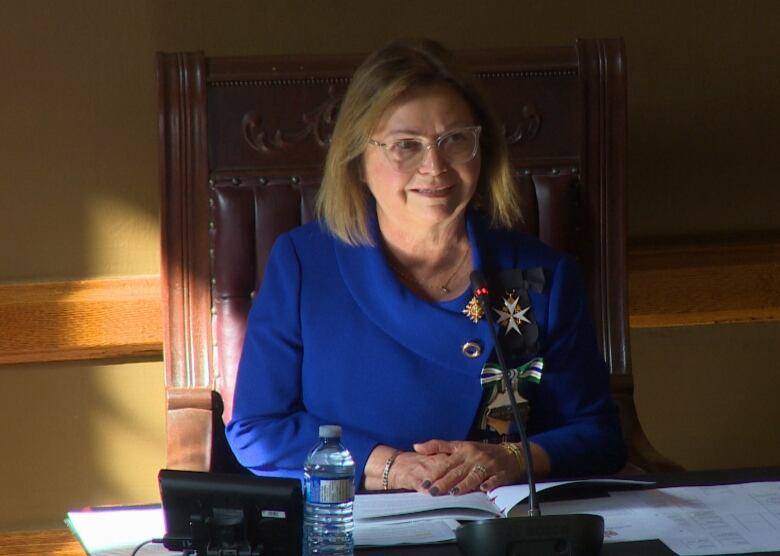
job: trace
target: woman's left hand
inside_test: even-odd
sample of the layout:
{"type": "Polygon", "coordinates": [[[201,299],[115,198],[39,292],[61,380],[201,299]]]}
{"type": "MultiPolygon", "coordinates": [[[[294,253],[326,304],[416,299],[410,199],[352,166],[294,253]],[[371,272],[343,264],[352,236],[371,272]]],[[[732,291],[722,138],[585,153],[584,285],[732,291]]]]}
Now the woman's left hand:
{"type": "Polygon", "coordinates": [[[430,440],[413,446],[417,453],[428,455],[441,454],[448,454],[446,469],[441,476],[426,478],[432,483],[428,490],[432,495],[448,493],[453,494],[463,494],[477,490],[488,491],[499,486],[521,482],[525,476],[525,468],[510,451],[501,445],[467,441],[430,440]]]}

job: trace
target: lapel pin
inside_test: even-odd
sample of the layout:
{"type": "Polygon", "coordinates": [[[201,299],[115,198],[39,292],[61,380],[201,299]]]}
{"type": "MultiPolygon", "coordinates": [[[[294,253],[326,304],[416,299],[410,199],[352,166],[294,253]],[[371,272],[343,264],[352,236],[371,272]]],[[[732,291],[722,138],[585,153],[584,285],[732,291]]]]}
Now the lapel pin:
{"type": "Polygon", "coordinates": [[[476,296],[472,296],[466,306],[461,312],[468,317],[475,324],[484,317],[484,312],[480,303],[476,296]]]}

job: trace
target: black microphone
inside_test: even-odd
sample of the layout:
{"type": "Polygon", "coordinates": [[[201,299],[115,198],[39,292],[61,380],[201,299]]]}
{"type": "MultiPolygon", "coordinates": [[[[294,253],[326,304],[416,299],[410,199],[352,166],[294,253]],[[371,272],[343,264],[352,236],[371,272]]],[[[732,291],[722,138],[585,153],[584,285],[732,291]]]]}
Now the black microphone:
{"type": "Polygon", "coordinates": [[[498,362],[525,458],[529,490],[528,503],[528,517],[521,517],[487,520],[463,525],[456,532],[459,550],[467,556],[545,556],[596,556],[600,553],[604,535],[604,521],[601,516],[586,514],[542,516],[538,504],[532,458],[525,427],[520,414],[512,387],[502,347],[497,335],[495,321],[489,301],[489,289],[484,274],[478,270],[471,272],[470,278],[475,297],[479,300],[493,341],[498,362]]]}
{"type": "Polygon", "coordinates": [[[537,499],[532,457],[524,424],[520,416],[519,410],[511,384],[502,347],[497,336],[495,322],[489,302],[489,292],[486,279],[481,271],[475,269],[470,276],[471,284],[474,294],[479,301],[488,324],[502,376],[503,383],[508,395],[513,416],[521,441],[523,452],[526,462],[527,480],[529,488],[528,504],[529,503],[528,515],[532,517],[541,515],[537,499]]]}

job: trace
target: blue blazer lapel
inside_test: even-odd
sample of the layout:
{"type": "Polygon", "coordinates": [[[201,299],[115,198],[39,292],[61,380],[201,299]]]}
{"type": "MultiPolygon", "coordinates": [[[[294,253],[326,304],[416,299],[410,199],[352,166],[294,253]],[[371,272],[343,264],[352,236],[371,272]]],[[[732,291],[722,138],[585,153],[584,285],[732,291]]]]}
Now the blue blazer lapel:
{"type": "MultiPolygon", "coordinates": [[[[337,262],[345,284],[358,305],[367,318],[408,349],[429,360],[450,368],[455,372],[478,376],[493,347],[489,332],[483,324],[475,325],[466,316],[444,304],[431,303],[421,299],[401,284],[389,267],[381,250],[373,246],[353,246],[337,241],[335,248],[337,262]],[[481,355],[473,360],[463,355],[462,347],[468,341],[478,341],[483,347],[481,355]]],[[[474,267],[480,269],[482,262],[477,228],[473,218],[468,218],[467,225],[474,267]]],[[[374,217],[371,230],[377,244],[377,227],[374,217]]]]}

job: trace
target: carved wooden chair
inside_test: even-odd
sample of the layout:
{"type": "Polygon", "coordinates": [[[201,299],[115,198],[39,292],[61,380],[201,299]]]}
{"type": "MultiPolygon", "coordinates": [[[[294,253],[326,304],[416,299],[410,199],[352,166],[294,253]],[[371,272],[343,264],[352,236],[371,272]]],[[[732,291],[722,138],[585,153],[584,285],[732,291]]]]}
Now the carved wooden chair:
{"type": "MultiPolygon", "coordinates": [[[[224,439],[224,423],[230,418],[234,384],[249,307],[262,276],[269,250],[278,234],[312,219],[314,195],[319,184],[324,157],[340,99],[361,56],[281,57],[207,57],[202,53],[157,54],[159,88],[162,202],[162,269],[167,416],[167,464],[170,468],[228,470],[239,468],[224,439]]],[[[526,229],[554,247],[573,253],[582,265],[602,352],[611,369],[614,396],[619,406],[632,464],[649,472],[678,468],[653,450],[638,422],[633,397],[628,328],[624,199],[626,132],[626,72],[623,42],[619,40],[579,40],[574,46],[459,52],[459,58],[477,73],[506,128],[512,162],[525,202],[526,229]]]]}

